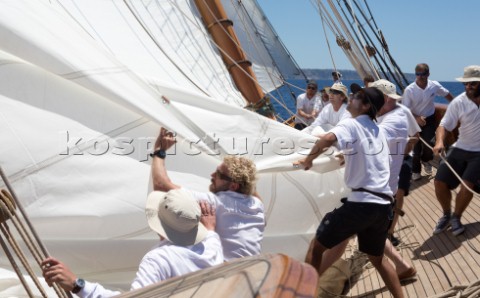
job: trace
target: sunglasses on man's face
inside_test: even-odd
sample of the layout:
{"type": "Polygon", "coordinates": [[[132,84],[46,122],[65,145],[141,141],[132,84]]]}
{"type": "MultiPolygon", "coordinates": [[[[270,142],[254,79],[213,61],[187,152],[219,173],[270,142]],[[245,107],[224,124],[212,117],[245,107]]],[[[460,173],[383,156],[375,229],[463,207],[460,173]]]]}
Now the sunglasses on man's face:
{"type": "Polygon", "coordinates": [[[233,180],[232,178],[225,174],[224,174],[217,169],[215,173],[216,177],[220,179],[225,181],[232,182],[233,180]]]}
{"type": "Polygon", "coordinates": [[[478,81],[474,81],[472,82],[464,82],[463,85],[466,86],[471,85],[473,87],[477,87],[480,82],[478,81]]]}
{"type": "Polygon", "coordinates": [[[421,72],[416,72],[415,75],[418,76],[424,77],[429,75],[429,72],[423,72],[419,73],[421,72]]]}
{"type": "Polygon", "coordinates": [[[317,88],[313,86],[308,86],[307,89],[316,90],[317,88]]]}
{"type": "Polygon", "coordinates": [[[330,90],[329,92],[330,94],[339,95],[343,94],[343,92],[336,90],[330,90]]]}

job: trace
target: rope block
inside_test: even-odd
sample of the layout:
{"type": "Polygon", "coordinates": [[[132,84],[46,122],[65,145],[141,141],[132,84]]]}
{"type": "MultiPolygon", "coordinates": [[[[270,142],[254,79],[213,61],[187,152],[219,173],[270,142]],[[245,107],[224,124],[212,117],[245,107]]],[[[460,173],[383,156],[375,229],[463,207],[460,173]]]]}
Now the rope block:
{"type": "Polygon", "coordinates": [[[0,200],[5,204],[0,204],[0,222],[4,222],[10,219],[10,214],[15,214],[16,205],[14,200],[8,191],[4,189],[1,189],[0,194],[0,200]]]}

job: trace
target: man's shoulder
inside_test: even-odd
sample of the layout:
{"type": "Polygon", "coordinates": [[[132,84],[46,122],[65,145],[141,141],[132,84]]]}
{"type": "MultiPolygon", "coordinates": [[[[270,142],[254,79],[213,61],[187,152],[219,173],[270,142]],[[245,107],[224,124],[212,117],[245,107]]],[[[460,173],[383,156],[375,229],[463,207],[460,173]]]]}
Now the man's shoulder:
{"type": "Polygon", "coordinates": [[[302,100],[306,98],[306,93],[302,93],[297,96],[297,100],[301,100],[300,99],[302,100]]]}
{"type": "Polygon", "coordinates": [[[217,197],[218,197],[220,202],[227,208],[231,208],[233,207],[237,208],[241,208],[253,209],[257,212],[263,212],[264,208],[263,202],[258,198],[252,195],[247,195],[239,193],[232,191],[223,191],[216,193],[217,197]]]}

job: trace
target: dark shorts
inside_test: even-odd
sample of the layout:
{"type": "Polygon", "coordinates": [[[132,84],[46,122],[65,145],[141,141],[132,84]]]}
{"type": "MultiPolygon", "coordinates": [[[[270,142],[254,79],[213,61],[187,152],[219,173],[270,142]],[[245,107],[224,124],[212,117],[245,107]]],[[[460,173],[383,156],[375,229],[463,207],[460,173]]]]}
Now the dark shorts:
{"type": "Polygon", "coordinates": [[[404,192],[404,196],[408,196],[410,187],[410,183],[412,175],[412,158],[410,155],[406,155],[404,158],[399,175],[398,188],[398,189],[402,189],[404,192]]]}
{"type": "MultiPolygon", "coordinates": [[[[467,151],[459,148],[451,147],[447,154],[446,159],[455,171],[461,178],[474,184],[474,190],[478,192],[480,189],[480,152],[467,151]]],[[[435,179],[446,183],[450,189],[455,189],[461,183],[442,159],[435,178],[435,179]]]]}
{"type": "Polygon", "coordinates": [[[387,232],[393,217],[393,211],[391,205],[384,205],[372,203],[364,203],[350,202],[346,201],[341,207],[326,214],[317,230],[316,239],[324,246],[328,248],[332,248],[336,245],[356,234],[358,236],[359,250],[369,255],[375,256],[379,256],[383,255],[387,232]]]}

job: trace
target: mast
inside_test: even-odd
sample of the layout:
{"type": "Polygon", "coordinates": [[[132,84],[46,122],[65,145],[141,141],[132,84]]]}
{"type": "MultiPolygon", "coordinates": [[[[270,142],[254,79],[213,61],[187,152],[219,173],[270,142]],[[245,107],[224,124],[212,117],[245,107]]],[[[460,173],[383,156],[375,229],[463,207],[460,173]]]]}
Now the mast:
{"type": "Polygon", "coordinates": [[[255,110],[265,116],[273,117],[273,111],[266,111],[266,116],[264,106],[269,105],[269,101],[265,99],[265,94],[262,90],[252,69],[252,64],[247,58],[245,53],[241,47],[238,39],[234,31],[233,22],[228,18],[226,13],[220,0],[195,0],[195,3],[202,17],[204,24],[215,42],[218,46],[223,60],[238,89],[247,101],[249,103],[247,107],[255,110]]]}

